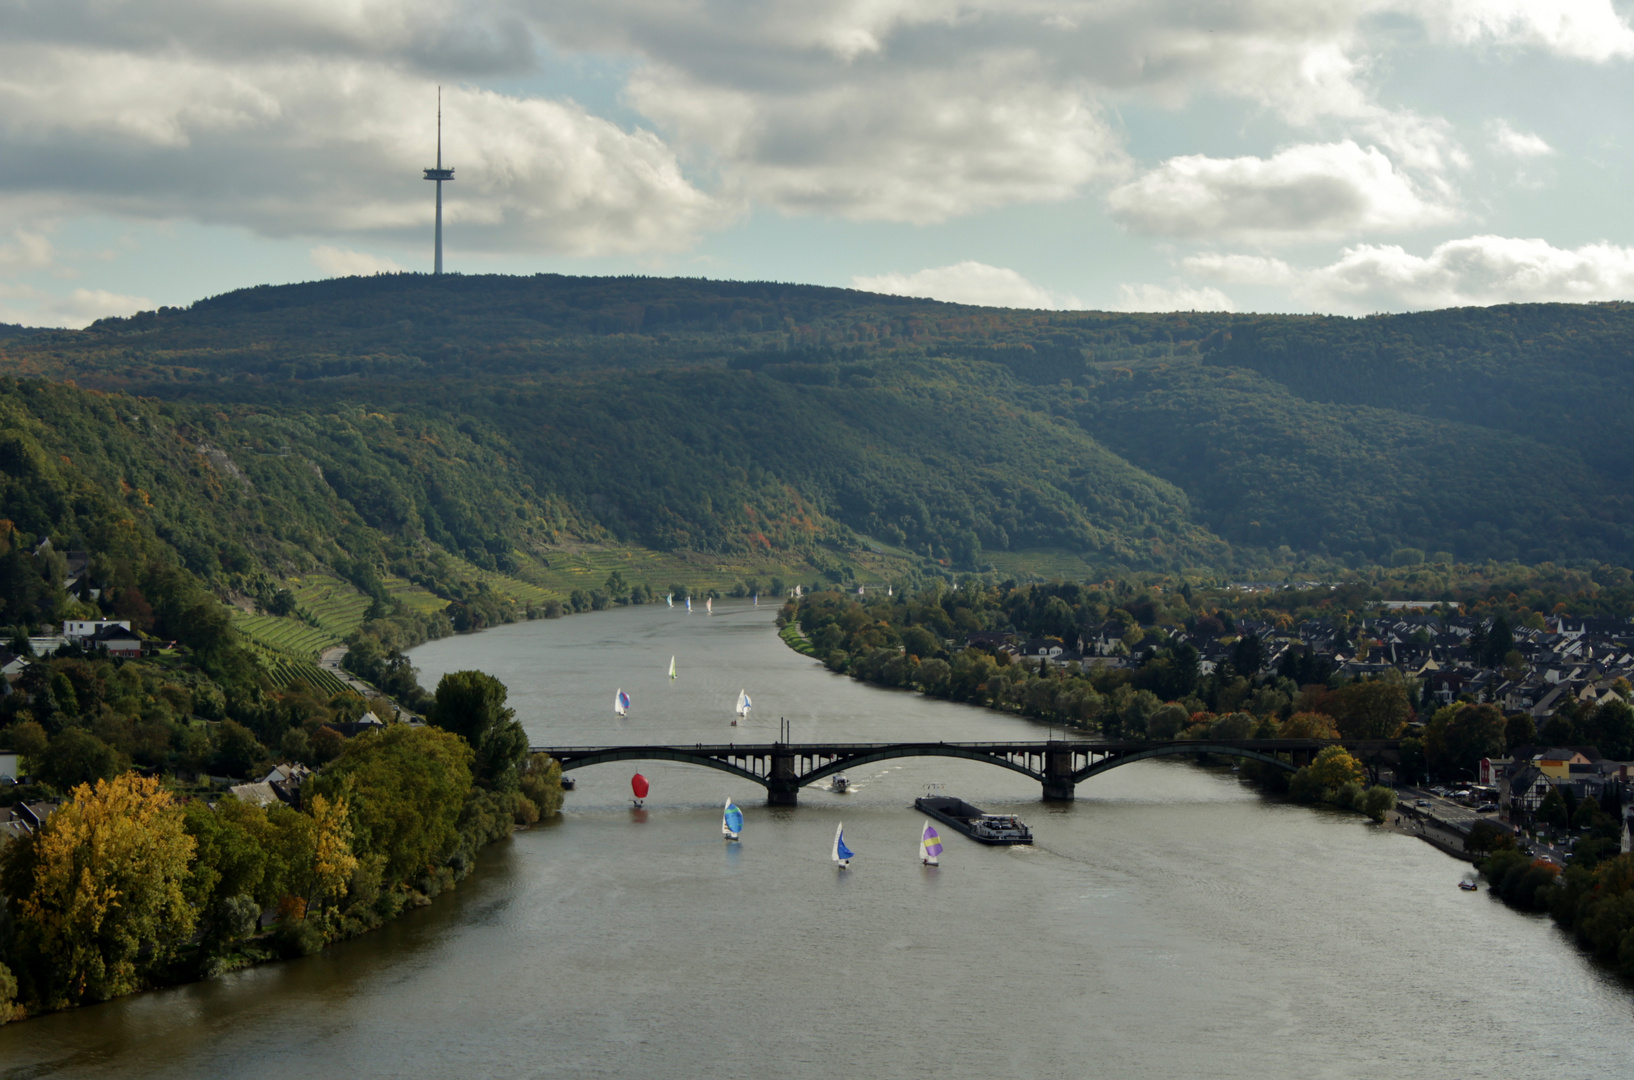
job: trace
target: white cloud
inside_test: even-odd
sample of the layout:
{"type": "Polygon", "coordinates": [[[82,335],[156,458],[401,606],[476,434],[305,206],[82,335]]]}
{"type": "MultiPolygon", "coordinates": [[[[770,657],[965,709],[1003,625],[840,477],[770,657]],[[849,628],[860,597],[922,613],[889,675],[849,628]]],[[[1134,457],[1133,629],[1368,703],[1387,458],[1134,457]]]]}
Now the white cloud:
{"type": "Polygon", "coordinates": [[[1124,284],[1119,286],[1119,298],[1113,310],[1151,312],[1192,311],[1236,311],[1236,305],[1226,294],[1213,287],[1198,288],[1183,286],[1170,287],[1151,284],[1124,284]]]}
{"type": "Polygon", "coordinates": [[[1008,308],[1041,309],[1080,309],[1085,306],[1072,295],[1056,293],[1036,285],[1014,270],[967,260],[953,265],[926,269],[910,274],[859,275],[852,278],[853,286],[864,291],[903,296],[928,298],[955,303],[1008,308]]]}
{"type": "Polygon", "coordinates": [[[1553,155],[1555,151],[1544,139],[1535,134],[1516,131],[1507,121],[1501,119],[1490,125],[1491,140],[1497,150],[1518,158],[1530,158],[1553,155]]]}
{"type": "MultiPolygon", "coordinates": [[[[45,45],[14,39],[0,42],[0,133],[13,166],[0,166],[5,195],[0,208],[22,218],[21,202],[51,200],[56,214],[95,212],[245,225],[267,235],[353,234],[421,240],[429,228],[431,191],[418,174],[433,159],[435,88],[430,80],[395,65],[348,57],[267,55],[246,60],[45,45]]],[[[573,104],[453,86],[445,92],[445,155],[458,178],[445,192],[449,249],[605,254],[677,250],[726,218],[721,204],[686,178],[675,151],[650,131],[624,129],[573,104]]]]}
{"type": "Polygon", "coordinates": [[[1382,151],[1350,142],[1293,146],[1270,157],[1211,158],[1201,155],[1175,157],[1141,177],[1112,191],[1108,201],[1114,217],[1131,228],[1154,235],[1188,237],[1233,237],[1269,242],[1299,242],[1349,235],[1368,230],[1403,230],[1446,222],[1456,212],[1396,169],[1382,151]]]}
{"type": "Polygon", "coordinates": [[[312,261],[322,272],[332,277],[360,276],[403,271],[403,267],[393,259],[326,245],[320,245],[309,252],[312,261]]]}
{"type": "Polygon", "coordinates": [[[1634,32],[1609,0],[1427,0],[1413,6],[1432,28],[1459,42],[1491,41],[1499,44],[1537,46],[1562,56],[1599,62],[1634,56],[1634,32]]]}
{"type": "Polygon", "coordinates": [[[1285,284],[1294,280],[1295,272],[1286,262],[1273,257],[1241,254],[1199,253],[1184,258],[1181,262],[1182,269],[1192,275],[1231,284],[1268,285],[1285,284]]]}
{"type": "Polygon", "coordinates": [[[1481,235],[1440,244],[1427,256],[1412,255],[1400,246],[1360,245],[1345,250],[1339,261],[1306,275],[1295,291],[1318,302],[1353,311],[1420,309],[1518,302],[1581,302],[1634,298],[1634,249],[1605,243],[1590,244],[1574,249],[1559,249],[1543,240],[1481,235]]]}
{"type": "Polygon", "coordinates": [[[50,238],[43,231],[24,229],[14,231],[11,241],[0,243],[0,275],[13,275],[27,271],[53,269],[57,262],[56,250],[50,238]]]}
{"type": "Polygon", "coordinates": [[[83,328],[97,319],[110,316],[128,316],[143,310],[152,310],[157,306],[148,298],[120,294],[98,289],[75,288],[67,295],[50,294],[30,285],[0,283],[0,322],[46,327],[83,328]]]}

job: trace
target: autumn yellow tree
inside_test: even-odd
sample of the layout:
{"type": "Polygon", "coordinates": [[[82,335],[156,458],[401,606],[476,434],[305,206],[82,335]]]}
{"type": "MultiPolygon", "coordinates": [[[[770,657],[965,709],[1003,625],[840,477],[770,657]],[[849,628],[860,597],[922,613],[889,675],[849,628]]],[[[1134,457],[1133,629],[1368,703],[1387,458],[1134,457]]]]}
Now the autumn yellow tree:
{"type": "Polygon", "coordinates": [[[313,821],[312,895],[308,897],[309,904],[320,905],[331,898],[338,899],[343,895],[348,880],[359,862],[352,852],[348,802],[343,798],[329,799],[321,794],[314,794],[308,802],[307,810],[313,821]]]}
{"type": "Polygon", "coordinates": [[[41,978],[32,993],[49,1009],[111,998],[140,989],[147,973],[166,961],[194,929],[195,914],[184,893],[195,843],[184,829],[181,811],[157,780],[128,774],[73,789],[71,800],[48,819],[36,836],[16,843],[28,849],[8,854],[7,885],[19,899],[15,907],[20,941],[41,978]],[[27,888],[17,888],[19,877],[31,878],[27,888]]]}
{"type": "Polygon", "coordinates": [[[1326,791],[1335,791],[1349,784],[1360,784],[1366,781],[1366,772],[1363,764],[1342,747],[1330,746],[1323,749],[1316,757],[1310,766],[1312,777],[1326,791]]]}

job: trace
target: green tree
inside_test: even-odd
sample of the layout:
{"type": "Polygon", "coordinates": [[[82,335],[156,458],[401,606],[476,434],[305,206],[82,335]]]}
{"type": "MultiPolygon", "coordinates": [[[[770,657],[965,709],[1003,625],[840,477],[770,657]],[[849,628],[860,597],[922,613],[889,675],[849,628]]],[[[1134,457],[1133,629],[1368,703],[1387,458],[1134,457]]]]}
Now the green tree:
{"type": "Polygon", "coordinates": [[[1512,832],[1486,820],[1479,820],[1472,825],[1464,840],[1464,850],[1468,853],[1480,856],[1484,856],[1500,850],[1509,850],[1515,848],[1515,840],[1512,832]]]}
{"type": "Polygon", "coordinates": [[[1499,756],[1506,748],[1508,721],[1494,705],[1458,703],[1441,708],[1425,726],[1423,738],[1426,756],[1431,770],[1438,775],[1473,775],[1481,758],[1499,756]]]}
{"type": "Polygon", "coordinates": [[[1376,679],[1352,683],[1334,692],[1328,700],[1327,707],[1343,737],[1351,739],[1386,739],[1399,737],[1411,714],[1411,707],[1404,687],[1400,684],[1376,679]]]}
{"type": "Polygon", "coordinates": [[[559,812],[563,801],[562,774],[560,763],[546,753],[533,753],[528,755],[520,772],[520,793],[533,804],[539,819],[548,818],[559,812]]]}
{"type": "Polygon", "coordinates": [[[1510,715],[1506,720],[1505,733],[1506,752],[1512,752],[1522,747],[1533,745],[1537,737],[1537,731],[1534,719],[1528,714],[1523,712],[1510,715]]]}
{"type": "Polygon", "coordinates": [[[79,728],[68,728],[52,739],[40,758],[37,772],[38,778],[60,791],[67,791],[80,785],[101,780],[111,780],[122,770],[122,763],[116,750],[100,739],[79,728]]]}
{"type": "Polygon", "coordinates": [[[473,773],[479,786],[514,791],[517,781],[517,768],[528,752],[527,734],[515,717],[514,711],[506,706],[507,689],[498,679],[479,671],[467,670],[447,674],[440,680],[428,719],[434,726],[458,735],[472,748],[474,755],[473,773]]]}
{"type": "Polygon", "coordinates": [[[1395,791],[1379,784],[1366,788],[1361,800],[1360,810],[1376,821],[1383,822],[1389,812],[1395,808],[1397,801],[1395,791]]]}
{"type": "Polygon", "coordinates": [[[385,859],[384,879],[391,883],[408,881],[445,861],[458,845],[457,822],[472,782],[471,765],[474,755],[467,742],[452,733],[434,728],[392,724],[383,731],[350,739],[341,755],[304,786],[331,799],[346,798],[355,852],[360,855],[382,855],[385,859]]]}
{"type": "Polygon", "coordinates": [[[1555,827],[1564,827],[1568,820],[1568,809],[1558,787],[1552,787],[1537,809],[1535,817],[1541,823],[1555,827]]]}

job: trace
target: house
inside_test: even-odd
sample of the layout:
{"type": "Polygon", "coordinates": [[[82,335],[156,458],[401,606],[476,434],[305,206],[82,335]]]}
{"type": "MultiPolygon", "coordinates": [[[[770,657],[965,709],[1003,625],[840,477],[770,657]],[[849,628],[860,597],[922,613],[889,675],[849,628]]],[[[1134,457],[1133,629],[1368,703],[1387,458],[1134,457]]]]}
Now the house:
{"type": "Polygon", "coordinates": [[[104,649],[112,657],[135,658],[142,656],[143,646],[142,638],[125,626],[114,625],[103,627],[90,637],[83,639],[81,643],[84,647],[104,649]]]}
{"type": "Polygon", "coordinates": [[[284,802],[298,809],[300,805],[300,790],[304,781],[313,771],[306,766],[298,763],[276,765],[261,782],[270,786],[275,795],[284,802]]]}
{"type": "Polygon", "coordinates": [[[20,755],[13,751],[0,751],[0,779],[15,781],[20,777],[20,755]]]}
{"type": "Polygon", "coordinates": [[[62,636],[70,642],[81,643],[94,637],[105,628],[114,627],[130,632],[131,626],[129,620],[70,620],[63,623],[62,636]]]}
{"type": "Polygon", "coordinates": [[[0,646],[0,675],[8,677],[19,674],[27,665],[28,661],[26,657],[15,654],[6,648],[0,646]]]}
{"type": "Polygon", "coordinates": [[[1500,782],[1500,801],[1504,798],[1504,788],[1507,784],[1507,800],[1511,808],[1512,814],[1533,815],[1553,788],[1548,776],[1532,766],[1525,766],[1504,782],[1500,782]]]}
{"type": "Polygon", "coordinates": [[[385,723],[370,711],[366,711],[359,720],[351,722],[331,722],[323,725],[347,737],[354,737],[367,732],[380,730],[385,727],[385,723]]]}
{"type": "Polygon", "coordinates": [[[1577,749],[1554,747],[1533,755],[1532,764],[1538,771],[1552,780],[1564,780],[1569,778],[1572,765],[1589,765],[1592,759],[1577,749]]]}
{"type": "Polygon", "coordinates": [[[272,784],[264,782],[233,784],[229,789],[230,794],[240,801],[263,808],[281,801],[272,784]]]}
{"type": "Polygon", "coordinates": [[[1500,780],[1511,772],[1514,762],[1512,758],[1501,758],[1497,759],[1483,758],[1479,761],[1478,772],[1478,783],[1482,786],[1497,786],[1500,780]]]}

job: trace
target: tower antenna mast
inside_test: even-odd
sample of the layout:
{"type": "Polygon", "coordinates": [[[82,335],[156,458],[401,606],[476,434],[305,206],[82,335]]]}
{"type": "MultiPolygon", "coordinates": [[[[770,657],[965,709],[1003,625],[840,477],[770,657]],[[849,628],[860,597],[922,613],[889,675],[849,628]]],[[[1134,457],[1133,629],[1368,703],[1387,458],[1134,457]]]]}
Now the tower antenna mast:
{"type": "Polygon", "coordinates": [[[434,260],[434,274],[440,276],[443,272],[442,215],[442,182],[454,180],[454,169],[443,167],[441,148],[441,86],[438,90],[437,125],[437,158],[436,167],[424,169],[424,179],[436,181],[435,253],[434,260]]]}

